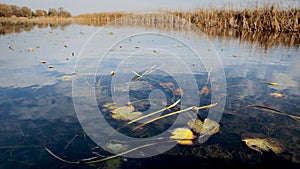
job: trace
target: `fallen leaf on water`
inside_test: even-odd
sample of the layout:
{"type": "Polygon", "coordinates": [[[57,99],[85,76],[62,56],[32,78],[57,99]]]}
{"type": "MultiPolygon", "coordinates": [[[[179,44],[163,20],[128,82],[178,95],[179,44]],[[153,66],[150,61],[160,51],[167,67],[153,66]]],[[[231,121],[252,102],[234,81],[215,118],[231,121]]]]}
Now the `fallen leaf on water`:
{"type": "Polygon", "coordinates": [[[142,116],[142,113],[140,112],[134,112],[135,110],[134,106],[130,105],[126,106],[120,107],[116,109],[111,112],[113,118],[119,120],[132,120],[138,118],[142,116]]]}
{"type": "Polygon", "coordinates": [[[194,134],[193,133],[190,129],[186,128],[176,128],[175,130],[171,132],[172,137],[171,135],[170,137],[171,139],[180,140],[190,140],[195,138],[194,134]]]}
{"type": "Polygon", "coordinates": [[[65,75],[61,77],[61,81],[62,80],[66,81],[72,79],[72,76],[68,75],[65,75]]]}
{"type": "Polygon", "coordinates": [[[200,133],[198,134],[208,135],[212,135],[219,132],[220,128],[220,125],[215,121],[208,118],[206,118],[203,123],[203,126],[200,133]]]}
{"type": "Polygon", "coordinates": [[[270,93],[270,96],[276,97],[277,98],[281,98],[286,96],[284,94],[276,93],[270,93]]]}
{"type": "Polygon", "coordinates": [[[193,140],[176,140],[177,143],[183,145],[193,145],[193,140]]]}
{"type": "Polygon", "coordinates": [[[271,82],[261,81],[262,83],[273,86],[280,86],[280,84],[279,83],[271,82]]]}
{"type": "Polygon", "coordinates": [[[262,151],[270,152],[268,151],[272,151],[276,154],[280,154],[279,153],[283,152],[284,149],[282,145],[275,139],[270,137],[265,137],[267,138],[242,138],[242,142],[243,140],[247,146],[251,149],[256,151],[262,154],[264,152],[262,151]]]}
{"type": "Polygon", "coordinates": [[[205,94],[207,96],[208,95],[210,91],[208,87],[207,86],[203,86],[201,90],[199,92],[200,95],[205,94]]]}
{"type": "Polygon", "coordinates": [[[188,126],[196,133],[206,135],[212,135],[220,131],[220,125],[215,121],[208,118],[207,118],[202,122],[201,120],[197,119],[193,119],[188,122],[188,126]]]}
{"type": "Polygon", "coordinates": [[[56,67],[52,65],[49,65],[48,68],[51,69],[56,67]]]}
{"type": "Polygon", "coordinates": [[[197,119],[193,119],[189,120],[187,124],[188,124],[188,125],[194,132],[199,134],[201,131],[203,126],[203,122],[201,120],[197,119]]]}
{"type": "Polygon", "coordinates": [[[166,82],[168,83],[160,83],[158,84],[164,88],[171,88],[175,86],[174,83],[170,82],[166,82]]]}
{"type": "Polygon", "coordinates": [[[182,89],[180,88],[178,88],[173,91],[174,93],[174,95],[183,95],[184,93],[182,89]]]}

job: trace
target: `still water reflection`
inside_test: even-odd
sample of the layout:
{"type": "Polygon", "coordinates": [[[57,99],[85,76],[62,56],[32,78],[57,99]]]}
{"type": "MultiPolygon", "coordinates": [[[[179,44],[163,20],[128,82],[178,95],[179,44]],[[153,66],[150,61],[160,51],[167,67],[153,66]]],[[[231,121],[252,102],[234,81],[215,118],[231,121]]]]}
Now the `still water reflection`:
{"type": "MultiPolygon", "coordinates": [[[[224,113],[220,123],[221,130],[206,142],[196,146],[185,146],[179,145],[161,155],[143,159],[117,158],[107,162],[91,166],[75,166],[63,163],[51,157],[42,147],[46,146],[59,156],[73,161],[94,156],[93,152],[105,156],[111,155],[100,148],[90,140],[81,127],[77,119],[72,100],[72,78],[76,78],[74,67],[80,50],[86,41],[99,27],[72,24],[62,29],[53,29],[53,27],[46,27],[42,29],[35,27],[24,32],[17,32],[0,36],[0,67],[1,71],[0,82],[0,168],[53,168],[80,168],[155,168],[196,166],[210,168],[224,168],[224,166],[234,168],[266,168],[274,166],[286,168],[299,168],[300,158],[300,123],[294,119],[269,111],[246,106],[255,104],[266,105],[292,115],[300,116],[300,91],[299,50],[297,44],[290,45],[280,44],[266,46],[257,41],[248,41],[226,37],[212,36],[211,41],[220,57],[225,70],[227,85],[227,98],[224,113]],[[240,137],[245,133],[258,133],[275,138],[284,146],[284,152],[278,156],[273,153],[265,153],[261,154],[247,147],[240,137]],[[261,83],[261,81],[275,82],[282,85],[274,86],[261,83]],[[282,98],[274,97],[269,93],[280,93],[286,96],[282,98]]],[[[203,79],[199,86],[204,85],[207,75],[207,71],[198,78],[203,79]]]]}

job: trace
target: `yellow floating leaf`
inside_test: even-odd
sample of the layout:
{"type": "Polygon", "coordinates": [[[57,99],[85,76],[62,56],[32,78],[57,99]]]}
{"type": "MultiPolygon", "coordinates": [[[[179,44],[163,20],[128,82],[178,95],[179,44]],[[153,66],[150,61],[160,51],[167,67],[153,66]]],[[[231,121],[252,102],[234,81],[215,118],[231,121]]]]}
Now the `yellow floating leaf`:
{"type": "Polygon", "coordinates": [[[280,86],[280,84],[279,83],[271,82],[261,81],[262,83],[273,86],[280,86]]]}
{"type": "Polygon", "coordinates": [[[195,138],[195,137],[193,133],[190,129],[186,128],[176,128],[175,130],[171,132],[172,136],[170,137],[171,139],[182,140],[190,140],[195,138]]]}
{"type": "Polygon", "coordinates": [[[281,98],[286,96],[284,94],[276,93],[270,93],[270,96],[272,96],[276,98],[281,98]]]}
{"type": "Polygon", "coordinates": [[[193,140],[176,140],[177,143],[183,145],[193,145],[193,140]]]}

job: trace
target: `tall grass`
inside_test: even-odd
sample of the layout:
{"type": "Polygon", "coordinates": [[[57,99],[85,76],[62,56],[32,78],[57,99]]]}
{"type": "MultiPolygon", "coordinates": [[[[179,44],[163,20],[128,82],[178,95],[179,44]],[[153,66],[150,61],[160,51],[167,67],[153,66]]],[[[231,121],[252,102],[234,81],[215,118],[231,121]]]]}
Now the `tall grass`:
{"type": "MultiPolygon", "coordinates": [[[[273,32],[271,33],[281,32],[286,33],[295,32],[300,33],[300,9],[294,8],[292,6],[288,8],[282,8],[277,4],[265,4],[261,7],[257,6],[252,9],[246,9],[240,10],[232,8],[226,8],[221,9],[215,8],[200,8],[196,10],[192,11],[160,11],[163,13],[174,15],[178,17],[183,18],[192,23],[196,25],[203,31],[213,28],[223,29],[228,29],[245,30],[255,32],[273,32]]],[[[80,23],[93,23],[97,24],[102,25],[117,19],[121,17],[130,14],[123,12],[114,12],[112,13],[103,13],[83,14],[76,17],[76,21],[80,23]]],[[[143,19],[149,19],[148,17],[143,19]]]]}

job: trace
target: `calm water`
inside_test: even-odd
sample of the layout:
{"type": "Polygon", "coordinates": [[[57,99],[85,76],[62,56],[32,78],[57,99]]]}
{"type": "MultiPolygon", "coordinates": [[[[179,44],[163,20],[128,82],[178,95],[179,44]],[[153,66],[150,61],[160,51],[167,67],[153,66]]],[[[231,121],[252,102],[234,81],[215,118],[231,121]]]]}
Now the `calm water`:
{"type": "MultiPolygon", "coordinates": [[[[267,49],[263,45],[253,42],[242,42],[238,39],[222,38],[215,37],[210,40],[221,60],[226,78],[225,93],[219,91],[220,86],[211,86],[206,82],[209,71],[203,62],[197,60],[184,44],[179,44],[177,40],[151,34],[128,37],[121,40],[111,48],[105,48],[105,44],[97,44],[94,38],[88,42],[93,46],[88,46],[81,51],[82,47],[93,33],[97,31],[100,27],[84,26],[73,24],[62,29],[56,29],[48,27],[43,29],[35,28],[27,32],[14,33],[0,36],[0,67],[1,71],[0,82],[0,168],[168,168],[196,166],[200,168],[270,168],[274,166],[285,168],[300,168],[300,123],[290,117],[246,106],[256,104],[266,105],[295,116],[300,116],[300,70],[299,46],[288,47],[281,45],[273,46],[267,49]],[[180,106],[197,106],[210,104],[213,97],[211,93],[204,94],[200,97],[198,93],[193,94],[194,90],[201,90],[203,86],[207,86],[221,99],[226,96],[226,101],[223,114],[220,120],[220,132],[212,136],[204,143],[191,146],[178,145],[168,151],[156,156],[141,159],[123,157],[92,165],[71,165],[55,159],[42,148],[46,147],[62,158],[74,161],[95,156],[95,151],[104,156],[108,156],[112,154],[99,147],[84,131],[76,113],[73,102],[76,104],[78,95],[89,97],[89,93],[84,90],[79,89],[72,94],[72,87],[80,79],[95,92],[97,106],[111,126],[117,128],[121,125],[119,121],[111,118],[108,110],[104,110],[104,104],[112,102],[111,96],[114,95],[120,106],[125,105],[128,101],[133,102],[138,100],[150,98],[158,102],[144,101],[133,105],[143,112],[153,112],[179,99],[188,100],[180,106]],[[277,139],[284,147],[284,152],[279,155],[270,152],[261,154],[247,147],[241,139],[242,134],[247,132],[252,133],[258,133],[277,139]],[[151,73],[142,81],[136,81],[127,88],[126,81],[134,77],[133,71],[142,74],[153,66],[160,67],[163,71],[155,71],[151,73]],[[159,83],[173,82],[176,88],[181,87],[185,93],[181,96],[171,93],[159,83]],[[96,64],[96,70],[89,70],[95,61],[99,61],[98,50],[108,52],[103,60],[96,64]],[[286,96],[282,98],[272,97],[269,93],[281,93],[286,96]],[[78,60],[79,55],[84,56],[87,51],[92,53],[88,58],[78,60]],[[275,82],[282,85],[273,86],[262,83],[261,81],[275,82]],[[181,58],[171,59],[176,56],[183,56],[186,65],[182,66],[181,58]],[[157,49],[163,46],[173,52],[157,49]],[[116,73],[113,77],[109,75],[113,69],[116,73]],[[138,60],[140,55],[144,56],[143,60],[138,60]],[[82,72],[91,72],[91,74],[79,74],[82,72]],[[115,89],[110,88],[110,84],[114,84],[115,89]],[[121,60],[129,55],[128,60],[121,60]],[[77,67],[81,64],[87,67],[77,67]],[[95,53],[91,49],[98,49],[95,53]]],[[[129,127],[119,131],[126,135],[137,137],[146,137],[153,136],[169,128],[168,120],[164,119],[165,123],[157,131],[152,130],[150,125],[140,132],[130,133],[129,127]]],[[[113,38],[117,32],[127,31],[134,28],[111,28],[111,32],[107,32],[108,37],[113,38]]],[[[79,110],[91,111],[88,104],[79,110]]],[[[204,118],[208,115],[206,110],[199,114],[204,118]]],[[[169,123],[176,119],[169,118],[169,123]]]]}

